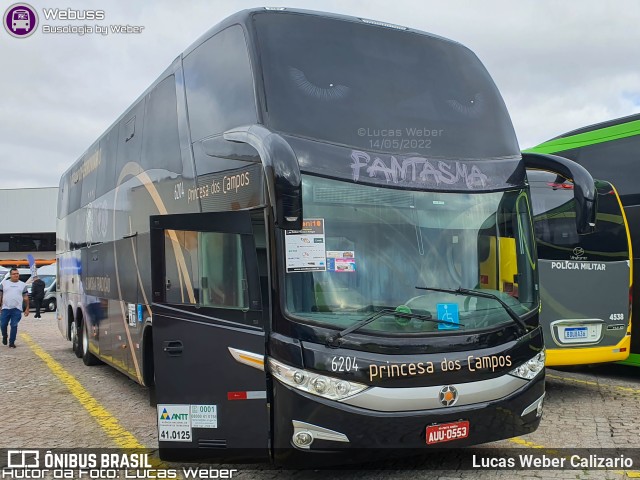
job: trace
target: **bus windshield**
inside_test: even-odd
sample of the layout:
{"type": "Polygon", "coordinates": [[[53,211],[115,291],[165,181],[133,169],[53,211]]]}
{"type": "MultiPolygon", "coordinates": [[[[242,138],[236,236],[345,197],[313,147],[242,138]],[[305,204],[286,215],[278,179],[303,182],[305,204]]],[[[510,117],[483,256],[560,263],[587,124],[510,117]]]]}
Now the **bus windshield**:
{"type": "Polygon", "coordinates": [[[488,73],[473,52],[461,45],[438,37],[411,33],[349,21],[339,21],[315,16],[286,13],[264,13],[255,16],[265,88],[266,103],[265,122],[272,130],[368,150],[409,153],[450,158],[478,158],[520,156],[517,141],[502,98],[488,73]]]}
{"type": "Polygon", "coordinates": [[[576,227],[575,204],[572,183],[549,172],[528,170],[527,174],[532,191],[532,207],[538,253],[539,259],[558,260],[623,261],[629,261],[629,249],[626,226],[619,200],[612,187],[608,182],[596,181],[598,196],[598,209],[596,226],[593,232],[585,235],[578,235],[576,227]],[[573,253],[574,248],[580,248],[583,254],[579,256],[573,253]]]}
{"type": "Polygon", "coordinates": [[[471,194],[395,190],[354,184],[304,175],[303,187],[306,230],[284,233],[286,256],[286,310],[300,320],[340,328],[347,327],[384,309],[417,314],[415,319],[388,314],[380,316],[359,331],[395,334],[469,331],[513,323],[513,319],[496,298],[486,298],[454,292],[423,290],[427,287],[454,290],[460,288],[490,293],[498,297],[521,317],[538,307],[535,271],[535,246],[532,235],[528,193],[524,190],[471,194]],[[457,321],[460,325],[446,325],[441,322],[424,320],[430,315],[435,320],[441,319],[457,321]]]}

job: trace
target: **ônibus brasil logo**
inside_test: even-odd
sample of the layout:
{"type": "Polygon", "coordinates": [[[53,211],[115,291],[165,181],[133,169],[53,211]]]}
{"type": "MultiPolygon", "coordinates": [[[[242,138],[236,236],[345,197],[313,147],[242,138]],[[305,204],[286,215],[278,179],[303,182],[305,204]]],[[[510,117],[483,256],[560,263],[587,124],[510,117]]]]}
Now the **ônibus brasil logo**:
{"type": "Polygon", "coordinates": [[[20,3],[10,6],[5,12],[3,22],[5,30],[12,36],[18,38],[24,38],[33,34],[36,30],[38,23],[38,17],[35,9],[29,5],[24,3],[20,3]]]}

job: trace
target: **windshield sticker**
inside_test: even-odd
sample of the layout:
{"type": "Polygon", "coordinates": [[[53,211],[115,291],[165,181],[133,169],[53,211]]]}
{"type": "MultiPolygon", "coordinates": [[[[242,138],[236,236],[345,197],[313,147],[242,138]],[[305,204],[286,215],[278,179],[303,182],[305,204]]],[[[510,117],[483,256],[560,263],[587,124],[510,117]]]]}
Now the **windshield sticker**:
{"type": "Polygon", "coordinates": [[[286,263],[286,269],[287,273],[296,272],[319,271],[326,271],[326,250],[324,226],[324,219],[308,219],[303,221],[303,226],[302,230],[286,230],[285,235],[286,263]]]}
{"type": "Polygon", "coordinates": [[[454,303],[441,303],[437,305],[437,319],[453,323],[451,324],[438,324],[438,330],[451,330],[458,329],[460,325],[452,325],[455,324],[459,324],[459,314],[458,305],[454,303]]]}
{"type": "Polygon", "coordinates": [[[338,272],[347,273],[356,271],[356,265],[354,251],[327,251],[327,270],[333,272],[338,272]]]}

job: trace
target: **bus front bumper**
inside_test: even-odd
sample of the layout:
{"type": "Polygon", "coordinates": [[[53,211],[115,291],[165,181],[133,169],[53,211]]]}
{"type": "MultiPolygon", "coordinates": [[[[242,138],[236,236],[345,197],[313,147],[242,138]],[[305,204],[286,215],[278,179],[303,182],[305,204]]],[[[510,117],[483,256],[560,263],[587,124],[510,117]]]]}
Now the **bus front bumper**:
{"type": "Polygon", "coordinates": [[[274,420],[273,441],[275,461],[280,464],[295,464],[297,459],[306,462],[315,457],[324,457],[330,453],[343,457],[343,461],[332,459],[331,463],[356,462],[365,459],[379,458],[386,453],[409,455],[424,453],[431,448],[456,448],[510,438],[533,432],[539,426],[545,389],[543,373],[512,394],[494,401],[469,405],[417,411],[385,412],[368,410],[325,399],[296,390],[274,380],[274,420]],[[427,444],[427,427],[455,422],[468,422],[468,437],[427,444]]]}

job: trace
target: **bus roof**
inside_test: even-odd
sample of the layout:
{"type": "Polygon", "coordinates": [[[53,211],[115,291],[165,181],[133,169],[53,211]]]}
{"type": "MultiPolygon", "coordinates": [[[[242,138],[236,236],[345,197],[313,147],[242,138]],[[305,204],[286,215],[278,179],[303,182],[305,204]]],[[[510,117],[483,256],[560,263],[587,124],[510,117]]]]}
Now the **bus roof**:
{"type": "Polygon", "coordinates": [[[351,16],[327,12],[303,9],[299,9],[284,7],[258,7],[240,11],[227,17],[211,28],[202,35],[183,52],[183,56],[187,55],[194,49],[216,33],[234,24],[246,24],[253,15],[263,13],[277,14],[288,13],[315,16],[350,22],[367,24],[373,27],[390,28],[411,33],[429,36],[450,43],[461,45],[459,42],[427,32],[410,28],[405,26],[393,24],[364,17],[351,16]]]}
{"type": "Polygon", "coordinates": [[[561,135],[529,149],[524,152],[555,153],[597,143],[602,143],[631,136],[640,135],[640,114],[632,115],[580,128],[561,135]]]}
{"type": "Polygon", "coordinates": [[[230,26],[238,24],[245,25],[250,22],[250,18],[255,14],[264,13],[276,14],[281,13],[291,13],[329,18],[345,21],[362,23],[379,28],[389,28],[426,36],[463,47],[468,48],[460,43],[450,39],[426,32],[402,26],[364,18],[311,10],[286,8],[282,7],[257,7],[239,11],[225,18],[212,27],[199,37],[172,61],[145,91],[141,93],[131,105],[87,148],[77,158],[61,176],[60,187],[62,187],[65,177],[78,167],[89,153],[97,147],[101,139],[123,119],[127,116],[135,105],[148,94],[165,78],[177,69],[182,60],[186,56],[212,36],[230,26]]]}

